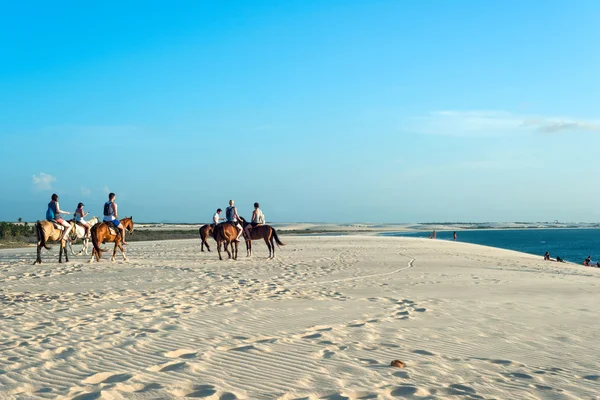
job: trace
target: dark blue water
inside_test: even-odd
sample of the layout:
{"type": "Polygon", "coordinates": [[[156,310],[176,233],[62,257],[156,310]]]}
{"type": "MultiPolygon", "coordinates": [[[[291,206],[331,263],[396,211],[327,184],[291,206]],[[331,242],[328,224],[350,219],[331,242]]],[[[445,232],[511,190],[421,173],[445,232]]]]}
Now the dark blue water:
{"type": "MultiPolygon", "coordinates": [[[[567,261],[581,263],[589,254],[594,262],[600,259],[600,229],[526,229],[512,230],[483,230],[457,231],[457,240],[464,242],[501,248],[543,256],[547,250],[553,259],[558,256],[567,261]]],[[[409,233],[388,233],[384,235],[398,236],[419,237],[427,238],[432,231],[420,231],[409,233]]],[[[438,231],[437,240],[452,240],[453,231],[438,231]]]]}

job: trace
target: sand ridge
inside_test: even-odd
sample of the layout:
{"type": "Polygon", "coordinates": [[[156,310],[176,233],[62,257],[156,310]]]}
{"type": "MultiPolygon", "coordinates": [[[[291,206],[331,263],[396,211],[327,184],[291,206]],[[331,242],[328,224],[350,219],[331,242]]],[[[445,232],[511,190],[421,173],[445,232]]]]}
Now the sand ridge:
{"type": "Polygon", "coordinates": [[[87,264],[85,256],[63,266],[48,260],[38,267],[29,265],[35,256],[30,249],[0,251],[0,398],[136,398],[279,399],[498,398],[595,398],[600,391],[599,354],[596,337],[600,323],[596,313],[600,271],[568,264],[544,263],[539,257],[467,244],[418,239],[351,236],[347,237],[288,237],[276,260],[266,261],[267,249],[259,245],[253,258],[219,262],[216,253],[199,253],[199,240],[135,243],[129,247],[130,262],[87,264]],[[388,366],[395,358],[407,363],[403,369],[388,366]]]}

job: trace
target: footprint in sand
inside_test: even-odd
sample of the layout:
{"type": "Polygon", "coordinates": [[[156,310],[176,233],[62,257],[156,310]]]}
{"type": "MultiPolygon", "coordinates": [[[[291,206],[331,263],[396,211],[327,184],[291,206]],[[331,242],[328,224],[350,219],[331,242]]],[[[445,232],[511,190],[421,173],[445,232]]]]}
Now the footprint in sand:
{"type": "Polygon", "coordinates": [[[508,360],[494,359],[496,360],[491,360],[489,361],[493,364],[507,365],[511,365],[512,363],[512,361],[508,360]]]}
{"type": "Polygon", "coordinates": [[[586,375],[588,376],[583,376],[583,380],[584,379],[592,381],[600,381],[600,375],[586,375]]]}
{"type": "Polygon", "coordinates": [[[101,372],[103,373],[98,373],[91,376],[85,379],[82,383],[89,384],[99,384],[103,383],[103,384],[124,382],[130,379],[132,376],[131,374],[110,372],[101,372]]]}
{"type": "Polygon", "coordinates": [[[416,394],[418,389],[416,387],[412,386],[401,386],[394,389],[390,392],[390,395],[394,397],[405,397],[412,396],[416,394]]]}
{"type": "Polygon", "coordinates": [[[166,372],[179,370],[184,368],[187,366],[187,362],[171,362],[169,363],[156,365],[149,368],[148,369],[149,371],[156,372],[166,372]]]}
{"type": "Polygon", "coordinates": [[[520,373],[516,372],[517,373],[511,373],[503,374],[506,376],[511,378],[526,379],[534,379],[533,376],[524,373],[520,373]]]}
{"type": "Polygon", "coordinates": [[[425,350],[414,350],[413,353],[428,356],[434,356],[435,354],[425,350]]]}
{"type": "Polygon", "coordinates": [[[306,335],[308,336],[303,336],[302,339],[316,339],[321,337],[323,336],[319,333],[314,333],[316,334],[306,335]]]}
{"type": "Polygon", "coordinates": [[[193,358],[196,356],[197,352],[193,350],[179,349],[178,350],[170,351],[165,353],[164,355],[169,358],[179,358],[188,359],[193,358]]]}

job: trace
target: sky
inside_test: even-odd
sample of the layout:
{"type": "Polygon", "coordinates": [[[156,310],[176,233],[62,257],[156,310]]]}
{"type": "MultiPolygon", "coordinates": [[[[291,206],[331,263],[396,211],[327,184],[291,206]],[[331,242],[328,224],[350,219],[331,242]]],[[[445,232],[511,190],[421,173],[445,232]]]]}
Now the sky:
{"type": "Polygon", "coordinates": [[[59,194],[61,208],[72,212],[81,200],[91,215],[100,215],[108,192],[116,192],[120,213],[141,222],[209,222],[217,206],[224,209],[233,198],[241,215],[249,219],[254,201],[260,202],[268,222],[369,222],[600,221],[600,51],[600,2],[593,0],[464,1],[418,0],[245,1],[103,2],[98,3],[29,1],[4,3],[0,19],[0,149],[0,220],[42,220],[52,193],[59,194]]]}

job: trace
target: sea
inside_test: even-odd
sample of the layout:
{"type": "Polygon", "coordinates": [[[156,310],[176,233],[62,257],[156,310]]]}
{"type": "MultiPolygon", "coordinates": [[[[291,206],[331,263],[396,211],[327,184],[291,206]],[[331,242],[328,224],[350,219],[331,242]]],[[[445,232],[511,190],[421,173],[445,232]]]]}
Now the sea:
{"type": "MultiPolygon", "coordinates": [[[[488,230],[466,230],[456,231],[458,241],[506,249],[542,256],[548,251],[552,259],[558,257],[567,261],[581,264],[589,255],[595,264],[600,258],[600,229],[556,229],[510,229],[488,230]]],[[[388,236],[399,236],[429,238],[433,231],[419,231],[417,232],[395,232],[382,234],[388,236]]],[[[437,231],[437,240],[453,240],[453,231],[437,231]]]]}

